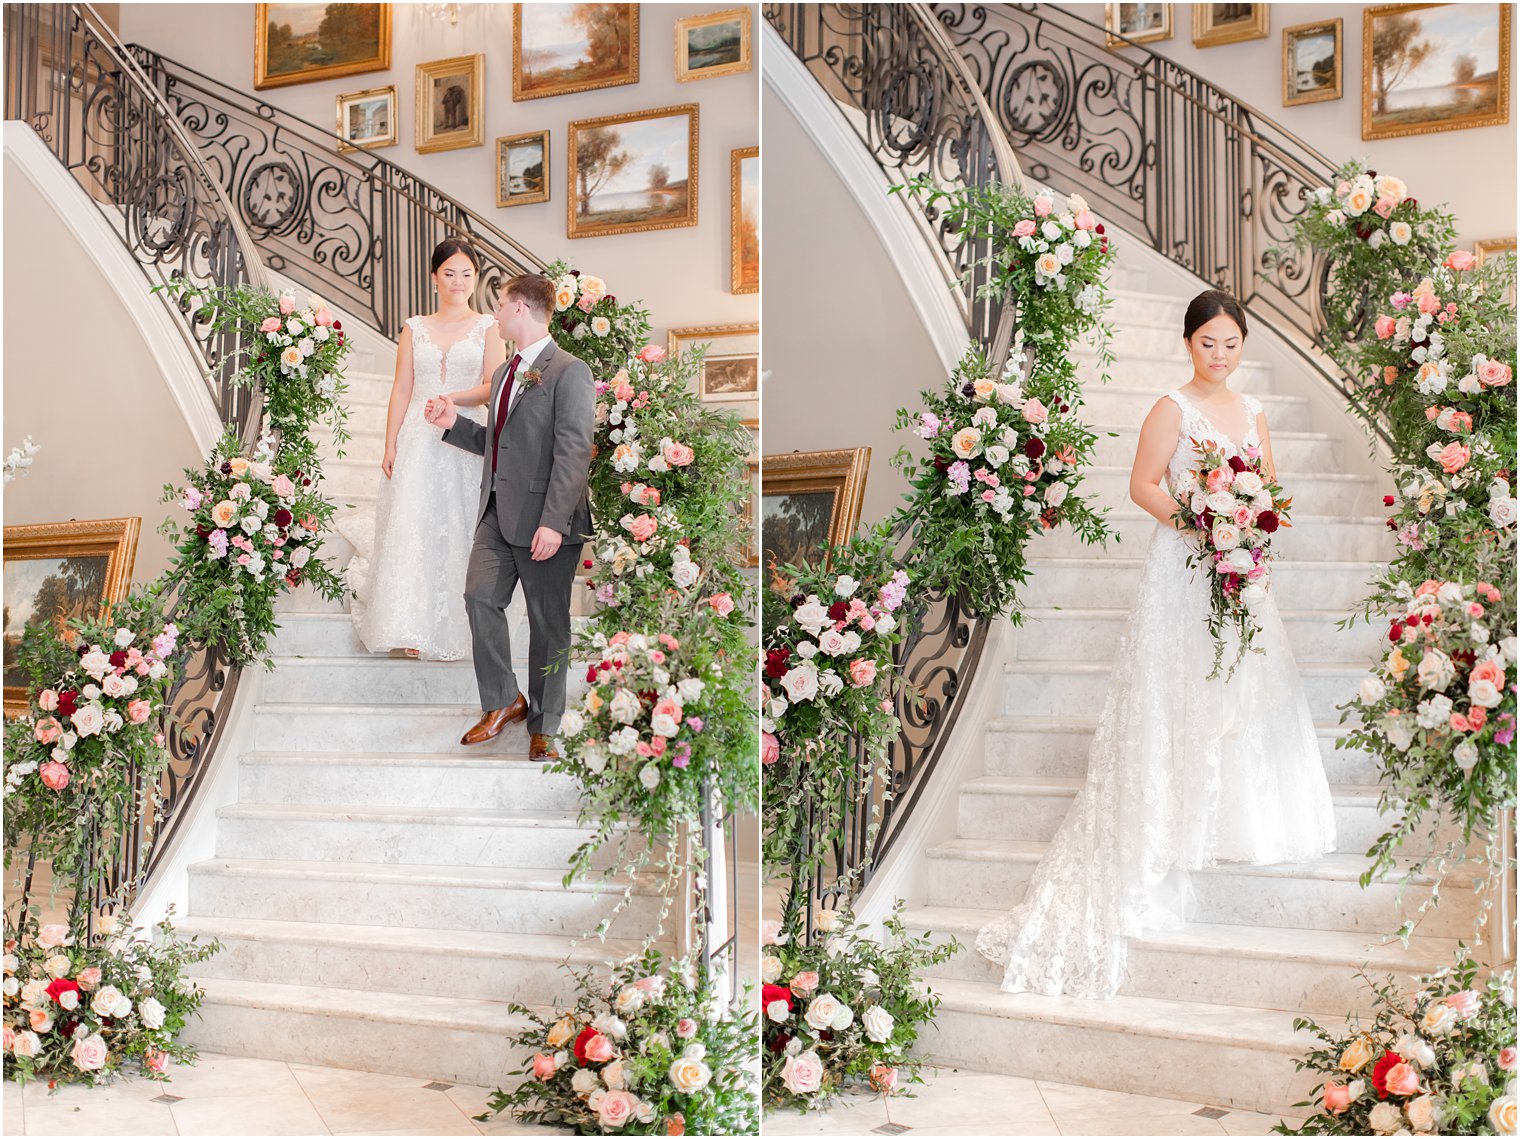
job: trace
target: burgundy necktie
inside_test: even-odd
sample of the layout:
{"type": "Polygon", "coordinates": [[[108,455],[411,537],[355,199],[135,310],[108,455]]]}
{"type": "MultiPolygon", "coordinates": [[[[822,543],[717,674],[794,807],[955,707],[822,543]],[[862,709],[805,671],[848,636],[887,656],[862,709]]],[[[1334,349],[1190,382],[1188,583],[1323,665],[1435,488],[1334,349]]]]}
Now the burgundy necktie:
{"type": "Polygon", "coordinates": [[[521,354],[514,354],[505,377],[496,415],[492,446],[492,472],[494,477],[497,464],[497,450],[499,443],[499,438],[506,420],[514,382],[515,373],[521,358],[521,354]]]}

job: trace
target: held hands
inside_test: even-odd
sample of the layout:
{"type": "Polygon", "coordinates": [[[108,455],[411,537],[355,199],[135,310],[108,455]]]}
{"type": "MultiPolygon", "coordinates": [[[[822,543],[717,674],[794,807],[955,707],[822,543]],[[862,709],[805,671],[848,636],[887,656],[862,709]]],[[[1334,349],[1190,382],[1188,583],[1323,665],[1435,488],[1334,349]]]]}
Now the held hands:
{"type": "Polygon", "coordinates": [[[551,559],[558,551],[562,542],[562,536],[559,531],[545,526],[541,526],[535,531],[530,548],[532,560],[541,561],[551,559]]]}
{"type": "Polygon", "coordinates": [[[448,393],[428,399],[424,409],[424,415],[428,422],[445,430],[451,429],[457,421],[457,412],[452,399],[448,393]]]}

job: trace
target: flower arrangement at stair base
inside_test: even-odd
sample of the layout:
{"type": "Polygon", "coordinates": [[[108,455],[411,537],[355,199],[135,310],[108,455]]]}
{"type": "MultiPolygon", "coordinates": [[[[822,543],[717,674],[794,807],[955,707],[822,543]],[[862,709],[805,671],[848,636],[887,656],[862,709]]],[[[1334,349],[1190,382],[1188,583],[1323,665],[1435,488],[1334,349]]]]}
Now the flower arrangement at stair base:
{"type": "Polygon", "coordinates": [[[913,546],[913,579],[924,591],[964,596],[974,613],[1017,617],[1017,590],[1027,577],[1025,550],[1029,537],[1066,522],[1088,543],[1106,541],[1109,533],[1101,515],[1076,492],[1097,438],[1074,414],[1082,401],[1075,351],[1082,338],[1092,338],[1103,383],[1112,360],[1112,328],[1103,318],[1109,303],[1105,280],[1111,256],[1104,228],[1080,195],[1029,194],[1012,185],[941,191],[926,181],[916,184],[932,205],[944,201],[946,222],[973,238],[991,241],[994,251],[983,261],[989,278],[978,293],[1017,306],[1018,328],[1008,359],[1000,369],[975,346],[968,351],[943,389],[922,392],[919,409],[899,409],[895,425],[928,441],[928,454],[917,456],[904,448],[893,461],[910,483],[909,501],[888,523],[907,530],[913,546]]]}
{"type": "Polygon", "coordinates": [[[513,1074],[522,1080],[512,1092],[495,1091],[481,1120],[507,1109],[524,1122],[570,1126],[577,1134],[738,1135],[758,1133],[759,1116],[753,1064],[758,1023],[747,1001],[729,1008],[689,960],[668,966],[657,951],[648,948],[641,956],[617,966],[609,978],[577,972],[575,1006],[546,1015],[516,1004],[511,1010],[532,1022],[512,1042],[532,1056],[513,1074]]]}
{"type": "Polygon", "coordinates": [[[343,596],[343,574],[326,563],[320,552],[334,509],[316,487],[317,473],[294,466],[294,452],[281,449],[267,436],[247,456],[234,430],[228,429],[200,470],[186,470],[184,486],[165,485],[163,501],[178,503],[190,516],[183,526],[170,519],[159,529],[177,545],[175,562],[155,587],[162,591],[177,589],[181,611],[188,613],[192,639],[223,644],[232,660],[241,665],[262,661],[272,669],[269,643],[277,628],[274,605],[281,593],[307,582],[329,601],[343,596]]]}
{"type": "Polygon", "coordinates": [[[183,977],[186,969],[219,951],[217,942],[181,941],[173,930],[171,915],[158,925],[158,940],[150,941],[138,931],[117,932],[111,919],[103,919],[104,933],[85,943],[67,924],[38,926],[33,917],[20,932],[7,927],[4,962],[4,1061],[6,1078],[22,1083],[41,1079],[53,1085],[76,1082],[103,1084],[127,1068],[155,1081],[167,1079],[171,1062],[187,1063],[196,1059],[195,1049],[174,1039],[201,1005],[204,992],[183,977]]]}
{"type": "Polygon", "coordinates": [[[855,1086],[867,1086],[887,1097],[921,1081],[922,1061],[910,1054],[922,1026],[932,1019],[940,998],[925,990],[921,978],[922,970],[946,962],[960,947],[953,941],[935,944],[929,936],[909,937],[903,924],[901,900],[883,924],[883,941],[874,941],[849,913],[820,910],[821,940],[809,945],[777,928],[763,932],[761,1018],[764,1034],[764,1092],[767,1105],[795,1107],[803,1111],[827,1106],[834,1096],[855,1086]]]}
{"type": "Polygon", "coordinates": [[[1374,1013],[1369,1026],[1349,1017],[1345,1034],[1334,1033],[1305,1018],[1295,1019],[1295,1029],[1310,1031],[1322,1043],[1296,1066],[1324,1075],[1311,1100],[1295,1105],[1316,1110],[1298,1129],[1279,1125],[1276,1133],[1304,1135],[1513,1135],[1516,1130],[1515,976],[1512,969],[1479,982],[1477,965],[1460,959],[1456,965],[1417,979],[1418,991],[1406,993],[1391,976],[1379,984],[1363,974],[1374,994],[1374,1013]]]}

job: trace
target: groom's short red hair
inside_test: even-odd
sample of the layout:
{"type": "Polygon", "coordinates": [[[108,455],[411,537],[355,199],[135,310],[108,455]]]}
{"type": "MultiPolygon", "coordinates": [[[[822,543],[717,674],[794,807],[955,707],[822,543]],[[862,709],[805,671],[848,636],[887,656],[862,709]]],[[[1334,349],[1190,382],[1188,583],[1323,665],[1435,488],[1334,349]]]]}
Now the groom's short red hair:
{"type": "Polygon", "coordinates": [[[506,298],[525,301],[535,315],[546,321],[554,311],[556,291],[555,286],[548,278],[540,274],[524,274],[510,279],[504,287],[506,298]]]}

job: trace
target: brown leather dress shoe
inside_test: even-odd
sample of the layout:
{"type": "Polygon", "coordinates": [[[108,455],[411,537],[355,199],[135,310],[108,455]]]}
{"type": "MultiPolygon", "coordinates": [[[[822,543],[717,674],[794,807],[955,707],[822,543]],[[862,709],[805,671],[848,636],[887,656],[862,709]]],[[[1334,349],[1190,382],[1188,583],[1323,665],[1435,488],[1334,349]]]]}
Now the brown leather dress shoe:
{"type": "Polygon", "coordinates": [[[527,714],[528,705],[524,696],[520,692],[518,696],[507,708],[486,711],[475,725],[467,731],[461,739],[463,745],[472,745],[489,741],[498,737],[507,725],[525,719],[527,714]]]}
{"type": "Polygon", "coordinates": [[[558,753],[553,749],[551,737],[540,733],[533,733],[530,737],[530,748],[529,755],[530,759],[538,760],[559,758],[558,753]]]}

